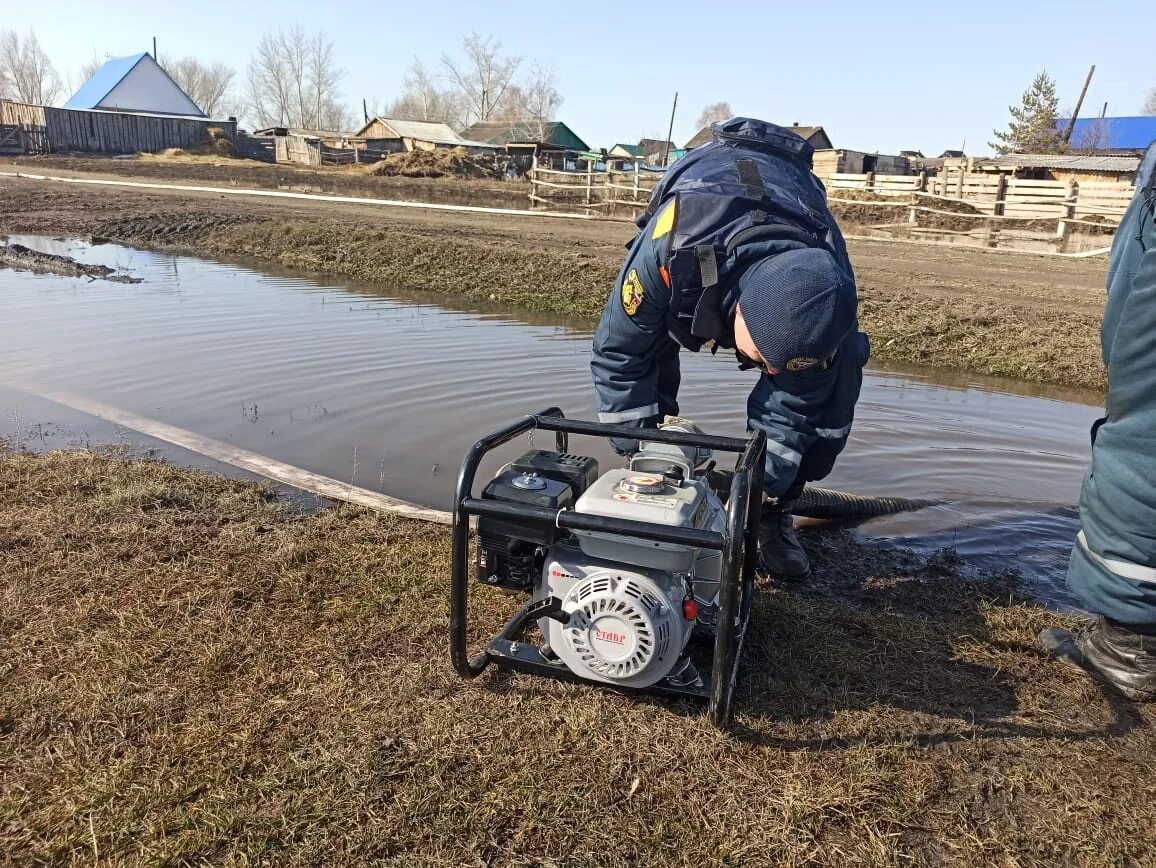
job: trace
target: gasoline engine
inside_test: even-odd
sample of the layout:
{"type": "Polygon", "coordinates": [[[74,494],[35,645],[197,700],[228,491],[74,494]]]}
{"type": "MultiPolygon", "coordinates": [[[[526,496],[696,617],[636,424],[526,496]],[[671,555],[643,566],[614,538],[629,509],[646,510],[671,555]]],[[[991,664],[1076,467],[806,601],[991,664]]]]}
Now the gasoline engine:
{"type": "Polygon", "coordinates": [[[763,432],[753,432],[745,439],[706,435],[685,419],[671,419],[654,431],[565,418],[557,407],[515,421],[476,442],[465,457],[455,491],[450,604],[450,654],[455,670],[464,678],[475,678],[490,665],[564,680],[595,682],[618,689],[707,701],[711,720],[721,728],[729,724],[742,644],[751,611],[756,563],[757,523],[766,440],[763,432]],[[470,573],[480,583],[527,599],[479,654],[468,652],[470,573]],[[521,435],[554,432],[556,450],[533,449],[507,464],[475,496],[475,479],[484,456],[521,435]],[[632,439],[645,436],[627,465],[600,472],[596,460],[569,448],[571,435],[632,439]],[[722,499],[711,487],[712,455],[738,455],[722,499]],[[471,546],[470,517],[478,518],[471,546]]]}
{"type": "MultiPolygon", "coordinates": [[[[647,688],[664,680],[673,685],[702,684],[697,668],[684,651],[694,631],[713,632],[718,607],[722,553],[683,544],[648,541],[595,530],[564,531],[555,526],[531,526],[511,520],[482,517],[478,523],[477,579],[484,584],[530,593],[534,601],[560,600],[560,613],[538,619],[544,657],[558,660],[581,678],[632,688],[647,688]]],[[[704,448],[643,441],[627,467],[611,469],[599,476],[597,462],[590,457],[535,450],[510,463],[484,488],[483,500],[540,506],[555,512],[571,508],[578,514],[634,520],[672,527],[723,532],[725,508],[700,471],[711,453],[704,448]]],[[[695,425],[684,420],[670,420],[658,430],[700,433],[695,425]]]]}

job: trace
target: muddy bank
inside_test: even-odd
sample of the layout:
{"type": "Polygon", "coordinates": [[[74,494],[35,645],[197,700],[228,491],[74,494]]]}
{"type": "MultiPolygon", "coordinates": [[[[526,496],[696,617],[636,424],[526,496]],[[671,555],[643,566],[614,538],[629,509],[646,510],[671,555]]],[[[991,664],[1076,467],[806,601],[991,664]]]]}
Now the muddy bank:
{"type": "MultiPolygon", "coordinates": [[[[1150,710],[1118,701],[1033,650],[1035,631],[1057,619],[1019,601],[1006,576],[965,583],[949,557],[922,559],[894,551],[862,551],[841,534],[803,534],[821,580],[821,588],[761,586],[741,673],[736,734],[713,732],[699,707],[617,696],[594,688],[489,672],[473,683],[458,680],[445,658],[448,540],[444,531],[345,507],[302,517],[256,486],[162,464],[84,453],[0,455],[0,634],[5,650],[0,716],[0,757],[8,790],[0,849],[12,862],[250,862],[351,865],[398,859],[426,864],[607,864],[704,864],[800,864],[836,853],[847,864],[1149,864],[1155,859],[1148,788],[1154,740],[1150,710]]],[[[508,597],[475,593],[478,630],[497,630],[512,603],[508,597]]]]}
{"type": "MultiPolygon", "coordinates": [[[[460,299],[517,305],[526,309],[594,318],[604,306],[631,233],[629,224],[575,222],[433,212],[406,214],[321,203],[222,202],[220,197],[152,194],[104,189],[71,188],[0,179],[0,230],[95,235],[134,245],[263,263],[449,295],[460,299]]],[[[921,364],[1047,383],[1103,390],[1107,384],[1100,358],[1098,329],[1103,300],[1103,263],[948,250],[910,245],[855,243],[850,246],[860,287],[862,327],[873,337],[875,359],[921,364]]]]}
{"type": "Polygon", "coordinates": [[[333,194],[373,198],[524,209],[529,206],[529,183],[494,179],[389,175],[366,172],[364,167],[325,167],[311,168],[282,164],[275,165],[252,160],[220,158],[215,159],[150,156],[134,158],[69,157],[52,155],[11,159],[8,165],[22,172],[37,174],[53,174],[60,171],[124,177],[142,181],[170,182],[176,184],[216,186],[333,194]]]}
{"type": "Polygon", "coordinates": [[[109,266],[80,263],[70,257],[61,255],[39,252],[20,244],[0,242],[0,269],[5,268],[39,274],[50,274],[68,277],[83,277],[127,284],[140,283],[141,279],[117,271],[109,266]]]}

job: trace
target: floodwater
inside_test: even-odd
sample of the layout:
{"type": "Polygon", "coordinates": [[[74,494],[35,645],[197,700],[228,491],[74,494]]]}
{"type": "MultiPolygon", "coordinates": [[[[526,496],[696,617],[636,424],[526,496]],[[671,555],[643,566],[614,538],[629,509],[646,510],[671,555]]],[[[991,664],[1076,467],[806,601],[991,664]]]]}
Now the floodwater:
{"type": "MultiPolygon", "coordinates": [[[[48,448],[117,439],[150,442],[32,396],[38,390],[65,390],[332,477],[427,505],[448,508],[460,458],[476,438],[519,416],[557,403],[569,416],[593,417],[588,368],[590,325],[507,310],[451,309],[447,302],[367,285],[259,271],[238,265],[39,237],[12,237],[30,247],[127,270],[145,281],[131,285],[0,271],[0,436],[48,448]]],[[[858,493],[942,499],[946,505],[864,523],[859,532],[869,538],[898,539],[922,551],[950,546],[978,567],[1018,567],[1037,596],[1060,606],[1070,602],[1062,586],[1068,550],[1077,529],[1075,504],[1088,455],[1088,429],[1099,413],[1098,396],[968,375],[874,367],[867,377],[852,438],[833,476],[821,484],[858,493]]],[[[726,357],[683,353],[682,412],[712,433],[742,434],[746,395],[755,380],[726,357]]],[[[605,468],[616,459],[602,441],[574,438],[570,448],[599,456],[605,468]]],[[[181,450],[164,450],[176,460],[191,460],[181,450]]]]}

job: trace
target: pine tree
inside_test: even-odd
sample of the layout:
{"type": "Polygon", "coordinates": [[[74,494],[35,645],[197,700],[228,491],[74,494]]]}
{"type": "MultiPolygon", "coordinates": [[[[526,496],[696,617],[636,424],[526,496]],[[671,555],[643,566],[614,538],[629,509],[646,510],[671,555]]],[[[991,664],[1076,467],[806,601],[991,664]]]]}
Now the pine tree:
{"type": "Polygon", "coordinates": [[[1058,99],[1054,80],[1044,71],[1036,76],[1030,88],[1023,93],[1021,105],[1008,107],[1012,118],[1006,131],[993,131],[996,141],[988,144],[999,154],[1020,153],[1044,154],[1061,152],[1063,148],[1061,132],[1058,128],[1058,99]]]}

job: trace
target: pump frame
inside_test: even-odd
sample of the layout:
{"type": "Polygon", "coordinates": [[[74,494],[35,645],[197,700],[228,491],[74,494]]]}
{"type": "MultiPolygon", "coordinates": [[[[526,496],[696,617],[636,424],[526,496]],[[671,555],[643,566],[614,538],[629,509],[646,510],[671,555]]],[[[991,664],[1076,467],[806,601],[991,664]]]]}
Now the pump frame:
{"type": "Polygon", "coordinates": [[[483,672],[491,663],[502,668],[626,692],[706,700],[711,723],[724,730],[730,726],[741,651],[752,609],[757,561],[757,533],[766,442],[765,432],[755,431],[746,439],[673,431],[645,429],[645,438],[650,441],[707,448],[715,452],[739,454],[727,501],[725,529],[721,532],[673,527],[646,522],[481,499],[473,495],[475,479],[481,460],[490,452],[518,436],[538,430],[555,432],[557,451],[567,453],[569,434],[611,438],[637,439],[642,431],[633,427],[567,419],[560,408],[554,407],[523,417],[478,440],[466,454],[458,478],[453,509],[450,608],[450,656],[457,674],[470,680],[483,672]],[[645,689],[619,688],[579,676],[560,661],[547,659],[534,644],[518,640],[523,627],[544,616],[564,620],[559,599],[530,600],[481,651],[471,656],[467,641],[470,574],[470,516],[489,516],[573,530],[585,530],[722,551],[722,559],[718,617],[709,680],[702,686],[675,686],[661,683],[645,689]]]}

